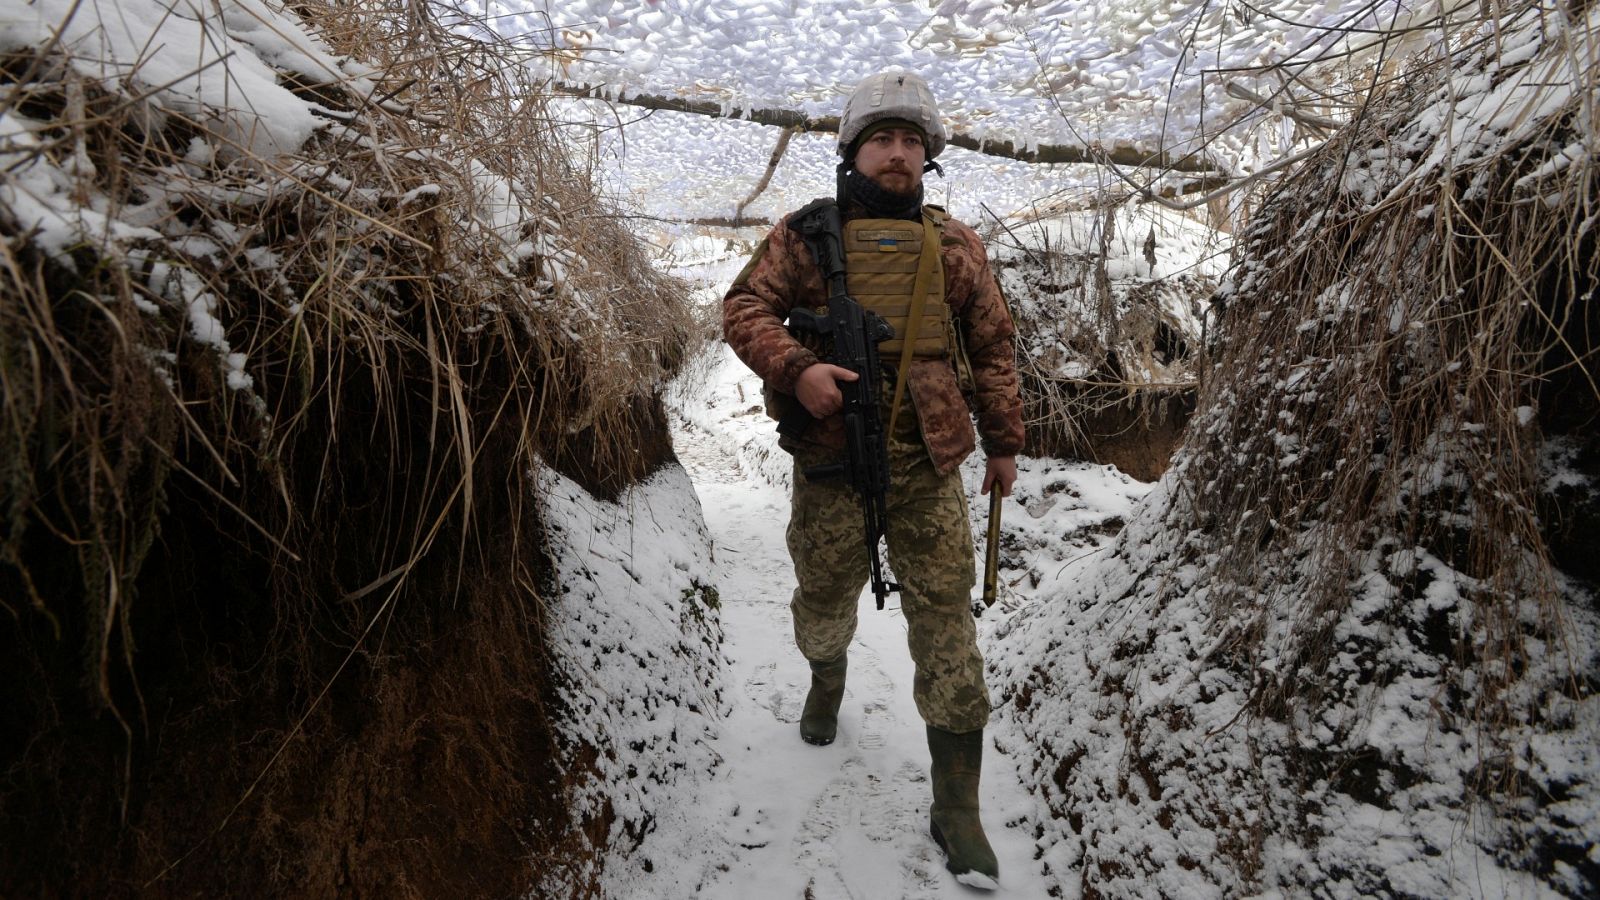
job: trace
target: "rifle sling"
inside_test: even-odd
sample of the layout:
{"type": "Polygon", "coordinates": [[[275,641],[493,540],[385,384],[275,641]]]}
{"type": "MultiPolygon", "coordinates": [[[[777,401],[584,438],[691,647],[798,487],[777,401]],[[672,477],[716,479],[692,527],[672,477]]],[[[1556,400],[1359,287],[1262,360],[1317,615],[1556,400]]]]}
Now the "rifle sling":
{"type": "Polygon", "coordinates": [[[931,216],[924,210],[922,248],[912,295],[898,368],[887,435],[894,435],[898,415],[914,353],[916,337],[933,276],[939,265],[940,229],[931,216]]]}

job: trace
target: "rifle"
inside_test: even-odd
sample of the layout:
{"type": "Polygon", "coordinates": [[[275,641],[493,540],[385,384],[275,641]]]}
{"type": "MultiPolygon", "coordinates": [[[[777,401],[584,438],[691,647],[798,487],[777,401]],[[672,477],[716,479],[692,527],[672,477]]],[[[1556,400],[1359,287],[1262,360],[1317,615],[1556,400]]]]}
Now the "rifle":
{"type": "MultiPolygon", "coordinates": [[[[878,344],[893,337],[893,328],[875,313],[864,308],[847,293],[840,210],[836,201],[826,198],[812,202],[796,214],[790,222],[811,249],[828,288],[826,316],[800,306],[789,313],[788,327],[792,334],[831,337],[833,350],[825,361],[858,373],[856,382],[837,382],[842,394],[846,454],[843,462],[808,467],[802,471],[807,480],[823,480],[842,477],[861,498],[864,518],[864,534],[877,610],[883,609],[886,593],[902,591],[901,584],[885,581],[878,545],[885,534],[889,469],[887,435],[879,407],[878,389],[881,372],[878,344]]],[[[799,404],[779,420],[778,433],[798,438],[815,419],[799,404]]]]}

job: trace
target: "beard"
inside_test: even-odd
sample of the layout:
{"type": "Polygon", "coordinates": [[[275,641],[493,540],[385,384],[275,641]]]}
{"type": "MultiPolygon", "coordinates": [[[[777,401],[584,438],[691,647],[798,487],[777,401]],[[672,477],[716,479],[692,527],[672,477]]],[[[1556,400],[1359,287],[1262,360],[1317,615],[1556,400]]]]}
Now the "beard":
{"type": "Polygon", "coordinates": [[[901,168],[892,168],[881,171],[870,178],[881,188],[889,193],[910,194],[917,188],[917,180],[909,169],[901,168]]]}

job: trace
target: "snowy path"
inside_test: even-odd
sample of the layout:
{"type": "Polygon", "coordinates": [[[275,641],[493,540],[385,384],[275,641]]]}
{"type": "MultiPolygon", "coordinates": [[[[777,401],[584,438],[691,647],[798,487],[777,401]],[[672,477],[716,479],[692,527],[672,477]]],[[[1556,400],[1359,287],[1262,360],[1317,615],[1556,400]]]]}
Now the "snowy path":
{"type": "MultiPolygon", "coordinates": [[[[837,742],[823,749],[802,743],[796,726],[810,676],[792,641],[787,603],[794,583],[783,536],[788,517],[788,490],[747,474],[739,459],[736,434],[723,419],[710,428],[679,420],[675,436],[676,450],[695,483],[713,540],[729,667],[724,675],[731,709],[714,748],[724,761],[719,781],[707,785],[696,809],[709,842],[726,841],[731,853],[711,846],[696,848],[713,861],[695,895],[708,898],[871,898],[875,899],[973,897],[944,870],[943,857],[927,833],[926,815],[930,794],[924,729],[911,698],[912,667],[906,645],[904,620],[892,596],[886,611],[874,611],[869,594],[863,598],[859,631],[850,652],[850,672],[837,742]]],[[[985,760],[984,819],[1002,866],[1002,896],[1045,898],[1049,887],[1036,870],[1034,842],[1023,823],[1034,817],[1035,801],[991,744],[985,760]]]]}

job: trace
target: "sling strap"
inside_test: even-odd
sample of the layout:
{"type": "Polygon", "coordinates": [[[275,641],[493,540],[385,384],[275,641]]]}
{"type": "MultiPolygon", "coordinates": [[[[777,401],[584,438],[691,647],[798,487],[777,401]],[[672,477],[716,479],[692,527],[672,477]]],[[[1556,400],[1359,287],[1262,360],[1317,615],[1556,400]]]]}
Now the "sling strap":
{"type": "Polygon", "coordinates": [[[942,230],[942,218],[936,218],[925,208],[923,212],[922,247],[906,325],[907,332],[904,336],[889,420],[888,435],[894,435],[899,411],[914,354],[916,339],[931,282],[940,265],[939,252],[942,230]]]}

